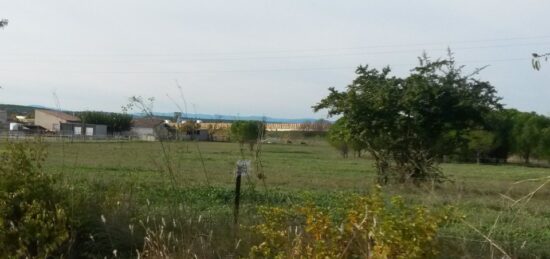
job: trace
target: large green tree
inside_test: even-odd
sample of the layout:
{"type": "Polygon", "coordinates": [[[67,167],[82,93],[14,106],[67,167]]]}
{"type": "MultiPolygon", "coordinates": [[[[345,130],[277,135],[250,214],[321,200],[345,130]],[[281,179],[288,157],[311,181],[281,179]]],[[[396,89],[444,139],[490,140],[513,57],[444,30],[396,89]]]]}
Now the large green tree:
{"type": "Polygon", "coordinates": [[[438,158],[455,150],[458,145],[464,145],[466,141],[465,134],[471,129],[482,125],[486,114],[500,108],[499,99],[493,86],[489,83],[475,79],[470,75],[464,75],[461,67],[457,67],[451,55],[447,59],[432,61],[425,54],[420,60],[420,64],[405,78],[390,76],[390,69],[386,67],[380,71],[362,65],[356,69],[357,78],[343,91],[338,91],[334,88],[329,88],[330,94],[313,107],[315,111],[327,108],[329,116],[340,115],[347,120],[346,126],[351,134],[363,142],[367,150],[375,160],[380,182],[385,183],[392,178],[400,182],[411,180],[418,181],[433,179],[441,179],[442,175],[437,166],[438,158]]]}

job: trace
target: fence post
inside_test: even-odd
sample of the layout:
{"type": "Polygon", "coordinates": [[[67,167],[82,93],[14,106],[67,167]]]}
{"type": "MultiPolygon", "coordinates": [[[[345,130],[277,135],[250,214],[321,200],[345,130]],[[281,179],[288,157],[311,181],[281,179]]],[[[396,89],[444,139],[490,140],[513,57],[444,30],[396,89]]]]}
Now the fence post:
{"type": "Polygon", "coordinates": [[[237,170],[236,182],[235,191],[234,210],[234,224],[237,229],[238,226],[239,209],[240,203],[240,199],[241,179],[241,175],[237,170]]]}
{"type": "Polygon", "coordinates": [[[234,221],[235,229],[238,230],[239,213],[241,189],[241,180],[242,176],[246,176],[248,173],[250,166],[250,160],[239,160],[237,163],[237,167],[235,172],[236,178],[235,190],[234,211],[234,221]]]}

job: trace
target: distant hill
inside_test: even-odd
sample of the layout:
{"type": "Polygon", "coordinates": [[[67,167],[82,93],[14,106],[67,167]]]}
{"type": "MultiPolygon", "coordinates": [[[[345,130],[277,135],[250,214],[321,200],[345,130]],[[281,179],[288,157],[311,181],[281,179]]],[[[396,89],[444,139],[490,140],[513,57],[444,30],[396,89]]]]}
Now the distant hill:
{"type": "MultiPolygon", "coordinates": [[[[208,114],[188,114],[187,118],[183,119],[194,119],[208,121],[223,121],[246,120],[250,120],[265,121],[271,123],[296,123],[313,122],[319,120],[314,118],[297,118],[293,119],[285,118],[276,118],[264,116],[251,115],[245,116],[228,115],[208,114]]],[[[53,109],[40,105],[20,105],[4,104],[0,104],[0,109],[8,111],[8,114],[27,115],[33,114],[35,109],[53,109]]],[[[170,119],[174,118],[174,113],[166,112],[160,112],[153,115],[166,119],[170,119]]],[[[132,115],[136,117],[143,117],[143,113],[133,113],[132,115]]],[[[69,112],[74,112],[72,111],[66,111],[69,112]]]]}
{"type": "Polygon", "coordinates": [[[38,105],[28,105],[31,107],[39,109],[51,109],[47,107],[46,106],[38,105]]]}
{"type": "Polygon", "coordinates": [[[24,115],[28,115],[33,114],[33,113],[36,108],[37,107],[20,105],[6,104],[0,104],[0,110],[5,110],[8,112],[8,116],[13,115],[11,114],[24,115]]]}
{"type": "MultiPolygon", "coordinates": [[[[226,115],[210,114],[188,114],[186,119],[194,119],[208,121],[228,121],[243,120],[250,121],[248,120],[260,121],[264,121],[270,123],[296,123],[313,122],[319,120],[314,118],[298,118],[294,119],[284,118],[276,118],[264,116],[251,115],[247,116],[226,115]]],[[[154,115],[160,117],[168,119],[172,119],[174,117],[174,113],[154,113],[154,115]]],[[[142,117],[144,113],[135,113],[134,116],[138,117],[142,117]]]]}

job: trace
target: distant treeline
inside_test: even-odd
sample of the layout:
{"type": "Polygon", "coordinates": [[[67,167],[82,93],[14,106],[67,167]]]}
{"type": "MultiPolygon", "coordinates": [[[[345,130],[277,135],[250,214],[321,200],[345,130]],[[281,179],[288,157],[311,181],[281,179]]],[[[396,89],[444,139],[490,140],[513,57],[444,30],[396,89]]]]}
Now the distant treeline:
{"type": "Polygon", "coordinates": [[[472,131],[467,135],[469,144],[457,152],[460,159],[465,160],[476,158],[479,162],[480,160],[495,161],[504,161],[512,155],[518,155],[526,164],[530,163],[531,159],[550,160],[550,118],[533,112],[522,112],[515,109],[503,109],[489,114],[485,120],[485,127],[479,130],[472,131]]]}
{"type": "Polygon", "coordinates": [[[29,117],[34,117],[34,113],[35,107],[19,105],[5,104],[0,104],[0,110],[6,110],[8,114],[8,116],[13,117],[16,115],[23,115],[29,117]]]}
{"type": "MultiPolygon", "coordinates": [[[[522,112],[515,109],[502,109],[489,113],[484,120],[484,126],[471,130],[463,136],[461,141],[457,141],[460,145],[453,151],[447,153],[445,157],[453,161],[463,162],[492,163],[504,163],[512,156],[516,156],[522,159],[524,163],[528,164],[534,159],[550,161],[550,118],[533,112],[522,112]]],[[[347,156],[348,151],[353,151],[356,155],[360,155],[365,148],[365,144],[355,138],[349,138],[349,133],[344,129],[345,121],[342,118],[334,123],[328,133],[328,140],[333,146],[341,151],[343,156],[347,156]]],[[[449,137],[454,133],[450,132],[449,137]]],[[[439,159],[445,159],[443,156],[439,159]]]]}
{"type": "Polygon", "coordinates": [[[128,114],[115,113],[92,111],[86,111],[84,112],[79,112],[76,114],[80,119],[83,123],[94,124],[100,124],[107,125],[107,131],[110,133],[117,133],[131,130],[133,116],[128,114]]]}
{"type": "Polygon", "coordinates": [[[527,165],[533,159],[550,160],[550,118],[534,113],[523,112],[513,109],[504,109],[496,90],[490,82],[480,80],[475,77],[481,70],[477,69],[472,73],[465,73],[462,66],[456,64],[453,54],[450,50],[447,57],[434,60],[423,54],[419,59],[419,65],[411,70],[410,74],[403,77],[392,75],[389,67],[378,69],[360,65],[356,70],[357,77],[342,91],[329,87],[329,94],[313,107],[315,111],[327,110],[329,116],[340,116],[327,135],[331,144],[340,150],[344,157],[352,150],[358,155],[363,151],[367,152],[375,161],[380,183],[391,181],[404,182],[411,180],[415,182],[430,180],[440,181],[445,178],[438,164],[443,161],[505,162],[512,156],[520,157],[527,165]]]}

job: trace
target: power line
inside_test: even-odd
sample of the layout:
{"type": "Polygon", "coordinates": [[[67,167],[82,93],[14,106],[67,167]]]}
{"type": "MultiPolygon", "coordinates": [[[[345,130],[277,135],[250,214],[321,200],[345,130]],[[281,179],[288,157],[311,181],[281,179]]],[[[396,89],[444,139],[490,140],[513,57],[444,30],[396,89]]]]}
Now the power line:
{"type": "MultiPolygon", "coordinates": [[[[370,52],[361,52],[343,53],[325,54],[305,55],[283,56],[267,56],[239,57],[217,58],[174,59],[148,60],[121,60],[115,61],[93,60],[99,62],[124,63],[131,62],[179,62],[183,63],[188,62],[213,62],[236,61],[261,60],[293,59],[307,59],[316,58],[339,57],[358,56],[375,55],[392,54],[415,53],[423,51],[446,51],[446,48],[439,48],[435,49],[419,49],[397,50],[370,52]]],[[[550,46],[550,42],[537,42],[535,43],[513,44],[485,45],[453,48],[451,50],[466,50],[489,49],[517,47],[534,46],[550,46]]],[[[67,60],[44,60],[44,62],[67,62],[67,60]]],[[[5,60],[0,62],[4,63],[8,63],[10,62],[5,60]]],[[[84,62],[79,59],[73,61],[84,62]]],[[[33,62],[37,62],[39,60],[33,60],[33,62]]]]}
{"type": "MultiPolygon", "coordinates": [[[[329,48],[307,49],[296,49],[278,50],[256,51],[242,52],[240,53],[258,53],[281,52],[302,52],[325,51],[353,50],[362,49],[382,48],[405,47],[432,46],[437,45],[448,45],[470,43],[492,42],[499,41],[515,41],[519,40],[540,39],[550,39],[550,34],[545,36],[518,37],[501,38],[491,39],[465,40],[459,41],[436,42],[426,43],[428,42],[422,43],[388,44],[377,45],[363,46],[354,47],[338,48],[329,48]]],[[[229,51],[224,54],[230,53],[229,51]]]]}
{"type": "MultiPolygon", "coordinates": [[[[282,68],[252,69],[217,70],[177,71],[100,71],[56,70],[12,70],[0,69],[0,72],[44,72],[67,73],[114,74],[205,74],[228,73],[239,73],[272,72],[302,71],[331,70],[353,70],[357,67],[349,66],[340,66],[338,67],[326,67],[282,68]]],[[[522,61],[530,61],[530,58],[506,58],[508,59],[467,60],[461,61],[456,62],[460,64],[485,63],[485,64],[494,62],[499,63],[522,61]]],[[[404,63],[399,64],[393,64],[389,67],[396,67],[405,66],[414,67],[416,64],[404,63]]]]}
{"type": "MultiPolygon", "coordinates": [[[[268,50],[238,51],[226,51],[228,52],[220,51],[219,52],[205,51],[182,54],[183,53],[171,54],[167,53],[163,54],[155,54],[151,53],[147,54],[138,54],[134,53],[122,54],[58,54],[52,56],[77,57],[168,57],[194,55],[220,55],[243,54],[272,53],[304,52],[329,51],[357,50],[364,49],[388,48],[403,47],[416,47],[442,45],[450,45],[470,43],[496,42],[501,41],[514,41],[523,40],[546,39],[550,39],[550,35],[544,36],[514,37],[503,38],[485,39],[470,40],[450,41],[415,43],[391,44],[369,45],[364,46],[337,48],[318,48],[296,49],[268,50]]],[[[27,55],[34,57],[37,55],[31,54],[27,55]]]]}

